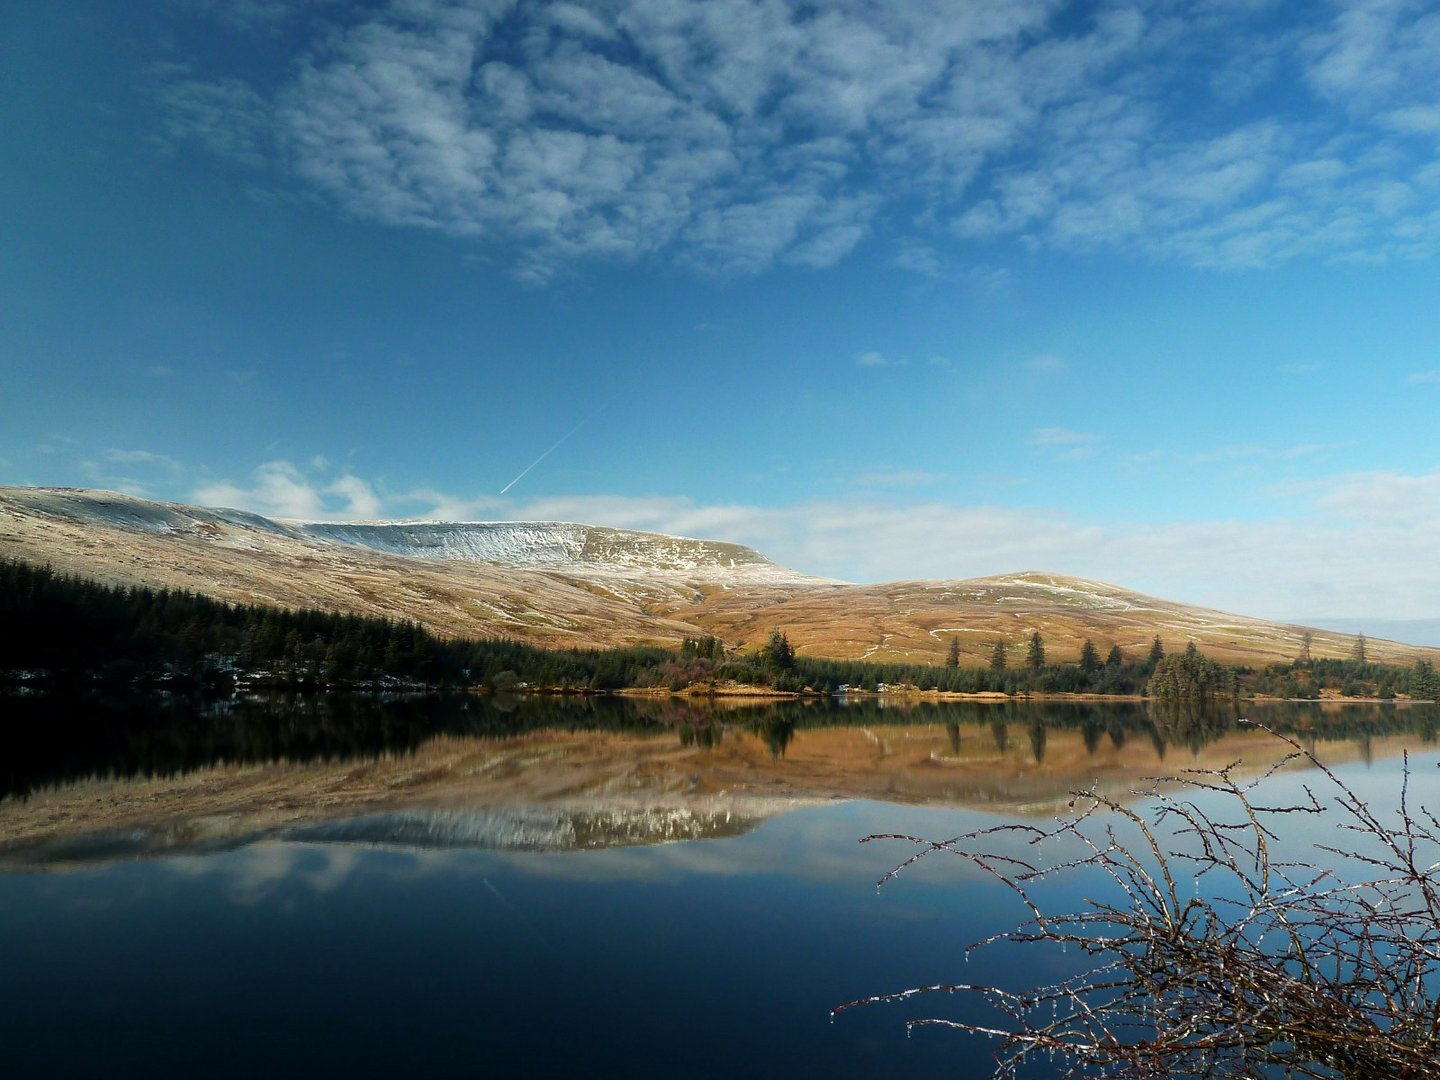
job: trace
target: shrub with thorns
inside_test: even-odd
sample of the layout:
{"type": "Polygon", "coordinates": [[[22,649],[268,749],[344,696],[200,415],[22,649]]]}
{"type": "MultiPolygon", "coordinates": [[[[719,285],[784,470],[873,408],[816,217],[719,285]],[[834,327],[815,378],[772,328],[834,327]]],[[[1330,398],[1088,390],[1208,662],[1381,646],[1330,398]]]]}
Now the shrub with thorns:
{"type": "Polygon", "coordinates": [[[1240,764],[1157,779],[1144,792],[1145,815],[1094,789],[1076,793],[1073,815],[1048,828],[1009,823],[938,842],[895,833],[865,837],[910,842],[920,849],[880,880],[882,886],[916,861],[938,853],[959,857],[998,880],[1029,909],[1028,923],[971,945],[967,952],[1007,942],[1079,948],[1087,960],[1081,973],[1028,991],[961,983],[921,987],[851,1001],[835,1011],[942,991],[978,994],[1004,1018],[991,1024],[938,1018],[911,1020],[908,1027],[943,1026],[998,1038],[996,1076],[1014,1075],[1040,1054],[1059,1061],[1062,1076],[1169,1077],[1304,1077],[1361,1080],[1440,1077],[1440,822],[1432,810],[1412,802],[1410,761],[1406,755],[1398,811],[1381,816],[1299,742],[1272,731],[1290,750],[1258,778],[1241,779],[1240,764]],[[1103,892],[1065,915],[1044,910],[1044,878],[1080,876],[1087,887],[1098,873],[1103,892]],[[1263,802],[1265,781],[1295,762],[1317,769],[1319,792],[1304,784],[1302,797],[1278,806],[1263,802]],[[995,850],[1013,846],[1017,833],[1032,848],[1052,839],[1078,844],[1079,856],[1055,866],[995,850]],[[1331,842],[1312,846],[1309,859],[1287,860],[1286,826],[1318,816],[1331,842]]]}

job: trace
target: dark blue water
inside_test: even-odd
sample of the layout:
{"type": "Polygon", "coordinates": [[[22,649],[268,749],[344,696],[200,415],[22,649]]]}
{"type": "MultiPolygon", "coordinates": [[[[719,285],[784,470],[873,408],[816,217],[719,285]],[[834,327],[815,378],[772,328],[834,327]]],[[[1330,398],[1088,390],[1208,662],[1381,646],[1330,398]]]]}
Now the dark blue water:
{"type": "Polygon", "coordinates": [[[879,829],[956,830],[975,816],[863,802],[783,814],[745,836],[653,847],[558,854],[399,851],[310,844],[264,843],[222,854],[164,859],[61,874],[38,873],[0,876],[0,1033],[6,1075],[222,1075],[478,1071],[498,1075],[735,1076],[760,1075],[902,1076],[943,1068],[983,1076],[989,1050],[970,1041],[929,1031],[906,1038],[902,1022],[908,1016],[956,1011],[953,1001],[865,1008],[829,1021],[830,1008],[854,997],[930,981],[1001,974],[961,955],[977,924],[1017,916],[1003,892],[944,867],[923,868],[878,892],[873,881],[906,851],[857,845],[857,838],[879,829]]]}
{"type": "MultiPolygon", "coordinates": [[[[780,813],[739,836],[585,851],[528,852],[263,839],[228,851],[0,873],[0,1068],[5,1076],[253,1076],[438,1074],[662,1077],[990,1075],[992,1046],[984,1040],[934,1029],[906,1035],[904,1020],[923,1016],[986,1017],[974,1000],[941,994],[854,1009],[831,1020],[831,1008],[853,998],[943,981],[997,982],[1017,988],[1048,982],[1076,958],[1007,946],[964,958],[965,945],[1018,923],[1025,913],[1006,889],[955,859],[930,858],[878,891],[875,880],[912,850],[901,842],[859,844],[868,833],[901,831],[939,839],[1006,819],[972,810],[839,800],[780,813]]],[[[1376,799],[1398,789],[1399,763],[1390,758],[1346,766],[1345,775],[1376,799]]],[[[1440,795],[1434,748],[1417,741],[1420,794],[1440,795]]]]}

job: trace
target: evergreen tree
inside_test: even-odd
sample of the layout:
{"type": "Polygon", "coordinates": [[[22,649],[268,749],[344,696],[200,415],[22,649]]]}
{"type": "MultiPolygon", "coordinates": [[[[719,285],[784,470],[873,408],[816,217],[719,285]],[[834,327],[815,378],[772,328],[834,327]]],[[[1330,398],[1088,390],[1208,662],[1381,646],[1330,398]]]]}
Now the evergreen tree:
{"type": "Polygon", "coordinates": [[[990,660],[989,665],[992,670],[1000,671],[1005,669],[1007,665],[1006,647],[1004,641],[997,639],[994,643],[990,660]]]}
{"type": "Polygon", "coordinates": [[[1101,663],[1098,651],[1093,642],[1087,638],[1082,645],[1079,661],[1079,667],[1082,672],[1088,675],[1093,674],[1100,669],[1101,663]]]}
{"type": "Polygon", "coordinates": [[[1428,660],[1417,660],[1410,676],[1410,696],[1417,700],[1440,700],[1440,676],[1437,676],[1433,663],[1428,660]]]}
{"type": "Polygon", "coordinates": [[[1124,659],[1123,654],[1118,644],[1113,644],[1110,649],[1105,661],[1106,668],[1118,669],[1124,666],[1124,659]]]}
{"type": "Polygon", "coordinates": [[[1147,686],[1147,694],[1152,698],[1163,701],[1210,701],[1235,692],[1237,685],[1230,670],[1204,657],[1192,641],[1183,656],[1163,658],[1147,686]]]}
{"type": "Polygon", "coordinates": [[[1158,633],[1154,639],[1148,655],[1147,663],[1153,670],[1165,656],[1165,651],[1158,633]]]}
{"type": "Polygon", "coordinates": [[[946,662],[946,667],[952,669],[957,669],[959,665],[960,649],[958,637],[952,637],[949,642],[947,657],[946,662]]]}
{"type": "Polygon", "coordinates": [[[1364,634],[1362,633],[1357,635],[1352,654],[1352,658],[1356,661],[1362,663],[1366,662],[1366,639],[1364,634]]]}
{"type": "Polygon", "coordinates": [[[1037,630],[1031,634],[1028,647],[1026,661],[1028,667],[1033,670],[1037,670],[1045,665],[1045,651],[1042,637],[1037,630]]]}
{"type": "Polygon", "coordinates": [[[794,651],[786,636],[780,629],[776,628],[772,632],[766,646],[761,651],[761,659],[767,666],[780,671],[787,671],[794,666],[795,656],[794,651]]]}

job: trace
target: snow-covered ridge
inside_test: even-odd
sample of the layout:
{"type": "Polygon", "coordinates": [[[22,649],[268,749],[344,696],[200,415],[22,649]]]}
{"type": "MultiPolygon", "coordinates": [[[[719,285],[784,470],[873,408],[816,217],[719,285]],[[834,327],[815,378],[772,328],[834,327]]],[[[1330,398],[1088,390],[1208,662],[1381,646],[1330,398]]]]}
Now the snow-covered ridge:
{"type": "Polygon", "coordinates": [[[308,535],[328,541],[353,544],[392,554],[437,560],[480,562],[581,574],[674,574],[703,579],[774,580],[802,580],[804,576],[777,566],[751,548],[736,544],[565,522],[299,522],[287,523],[308,535]]]}
{"type": "Polygon", "coordinates": [[[435,849],[462,848],[533,851],[566,851],[667,843],[737,835],[753,830],[773,809],[763,804],[744,813],[727,808],[699,809],[689,807],[581,808],[559,807],[503,807],[480,810],[405,810],[303,826],[287,830],[284,839],[305,842],[357,843],[435,849]]]}
{"type": "Polygon", "coordinates": [[[547,571],[588,579],[657,579],[688,583],[741,584],[804,584],[824,581],[776,565],[753,549],[739,544],[565,522],[468,522],[390,521],[338,523],[272,519],[246,511],[157,502],[118,493],[74,488],[4,488],[0,490],[0,513],[8,509],[45,519],[66,519],[94,526],[146,534],[182,537],[228,548],[262,550],[278,542],[335,548],[356,547],[393,555],[447,562],[467,562],[547,571]]]}
{"type": "Polygon", "coordinates": [[[113,492],[75,488],[30,488],[8,487],[0,490],[3,501],[35,513],[72,519],[93,524],[156,534],[199,533],[228,527],[296,537],[295,531],[282,523],[251,512],[226,508],[213,509],[183,504],[157,502],[113,492]]]}

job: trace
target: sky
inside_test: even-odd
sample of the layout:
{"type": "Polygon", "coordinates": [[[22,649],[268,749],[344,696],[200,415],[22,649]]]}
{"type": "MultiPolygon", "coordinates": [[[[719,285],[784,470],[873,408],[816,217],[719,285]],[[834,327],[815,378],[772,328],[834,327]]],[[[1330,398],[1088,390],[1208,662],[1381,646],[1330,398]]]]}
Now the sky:
{"type": "Polygon", "coordinates": [[[1078,575],[1233,612],[1355,629],[1440,617],[1440,71],[1440,8],[1401,0],[1066,2],[1055,0],[607,0],[591,3],[412,0],[72,0],[0,7],[0,483],[78,486],[311,519],[570,520],[748,543],[794,569],[854,581],[966,577],[1031,569],[1078,575]]]}

